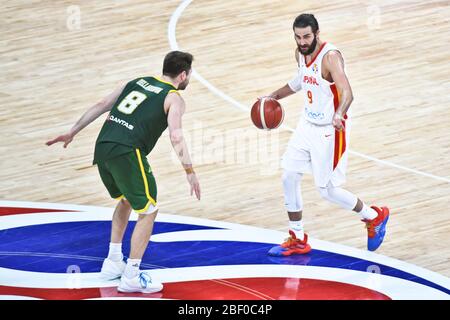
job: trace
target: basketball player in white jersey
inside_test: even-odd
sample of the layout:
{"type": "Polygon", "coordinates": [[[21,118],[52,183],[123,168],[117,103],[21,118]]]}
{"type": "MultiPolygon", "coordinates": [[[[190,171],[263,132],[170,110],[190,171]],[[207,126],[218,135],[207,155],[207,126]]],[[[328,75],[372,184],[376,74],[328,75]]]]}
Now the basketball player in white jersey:
{"type": "Polygon", "coordinates": [[[389,217],[389,209],[385,207],[368,206],[355,195],[340,187],[345,181],[350,125],[349,108],[353,99],[352,90],[345,72],[343,56],[334,45],[320,40],[318,22],[312,14],[301,14],[295,20],[293,26],[294,35],[297,45],[295,55],[298,65],[298,75],[287,84],[268,96],[278,100],[302,90],[305,92],[305,105],[304,112],[282,158],[283,177],[282,175],[286,211],[288,211],[290,237],[282,244],[271,249],[268,255],[279,256],[308,253],[311,249],[304,231],[302,220],[303,205],[300,186],[303,174],[308,172],[313,174],[315,184],[323,198],[346,209],[359,213],[368,230],[368,250],[373,251],[379,247],[384,239],[386,224],[389,217]]]}

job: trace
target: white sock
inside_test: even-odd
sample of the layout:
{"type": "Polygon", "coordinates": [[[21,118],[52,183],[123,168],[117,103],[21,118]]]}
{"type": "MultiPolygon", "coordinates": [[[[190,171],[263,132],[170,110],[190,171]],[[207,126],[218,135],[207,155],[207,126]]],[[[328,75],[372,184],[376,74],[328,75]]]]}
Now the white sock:
{"type": "Polygon", "coordinates": [[[141,261],[141,259],[129,259],[128,258],[127,263],[124,273],[127,278],[132,278],[136,277],[139,273],[139,269],[141,261]]]}
{"type": "Polygon", "coordinates": [[[108,259],[109,259],[115,262],[121,261],[123,259],[122,248],[122,243],[110,243],[109,248],[108,259]]]}
{"type": "Polygon", "coordinates": [[[369,207],[364,203],[363,202],[363,207],[361,211],[359,213],[363,219],[366,219],[371,220],[377,217],[378,215],[378,213],[373,209],[369,207]]]}
{"type": "Polygon", "coordinates": [[[302,240],[304,239],[304,228],[302,220],[298,221],[289,221],[289,227],[295,234],[297,238],[297,239],[302,240]]]}

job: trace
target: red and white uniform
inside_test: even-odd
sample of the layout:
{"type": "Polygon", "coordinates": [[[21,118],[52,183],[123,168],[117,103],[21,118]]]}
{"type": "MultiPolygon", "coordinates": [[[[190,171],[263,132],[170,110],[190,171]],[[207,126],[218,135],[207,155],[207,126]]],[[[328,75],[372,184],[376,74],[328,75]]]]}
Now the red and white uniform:
{"type": "Polygon", "coordinates": [[[332,125],[333,116],[339,105],[339,95],[334,83],[328,81],[322,77],[322,61],[325,54],[332,50],[338,51],[336,47],[331,44],[323,43],[318,53],[309,63],[305,63],[305,57],[300,54],[298,69],[298,75],[287,84],[292,90],[297,92],[303,89],[305,98],[303,115],[299,122],[297,127],[289,142],[288,147],[282,159],[282,167],[286,170],[303,173],[312,172],[317,187],[327,187],[329,183],[336,187],[344,183],[347,160],[348,135],[350,130],[350,125],[347,112],[345,124],[345,131],[338,132],[332,125]]]}

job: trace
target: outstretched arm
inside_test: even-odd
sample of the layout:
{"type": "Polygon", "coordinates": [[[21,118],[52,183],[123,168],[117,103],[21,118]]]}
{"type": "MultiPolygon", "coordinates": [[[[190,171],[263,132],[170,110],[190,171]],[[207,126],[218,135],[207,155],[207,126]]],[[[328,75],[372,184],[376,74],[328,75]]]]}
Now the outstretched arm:
{"type": "Polygon", "coordinates": [[[125,86],[125,83],[117,88],[111,93],[100,101],[91,107],[85,112],[68,132],[59,136],[52,140],[47,141],[45,144],[49,146],[57,142],[64,142],[64,149],[71,142],[76,134],[96,119],[102,114],[112,109],[112,107],[122,92],[125,86]]]}
{"type": "Polygon", "coordinates": [[[195,192],[197,199],[200,200],[200,186],[194,170],[185,139],[184,138],[182,128],[182,117],[185,111],[185,103],[182,97],[175,93],[170,93],[165,100],[165,109],[168,110],[168,116],[167,118],[171,143],[187,175],[187,179],[191,187],[191,195],[195,192]]]}
{"type": "Polygon", "coordinates": [[[333,80],[334,81],[339,94],[339,105],[334,115],[333,120],[333,126],[339,131],[343,129],[343,125],[344,117],[350,106],[353,100],[353,95],[351,87],[348,79],[345,73],[344,66],[344,62],[340,53],[336,51],[330,51],[325,55],[324,60],[324,64],[326,69],[328,69],[333,80]]]}

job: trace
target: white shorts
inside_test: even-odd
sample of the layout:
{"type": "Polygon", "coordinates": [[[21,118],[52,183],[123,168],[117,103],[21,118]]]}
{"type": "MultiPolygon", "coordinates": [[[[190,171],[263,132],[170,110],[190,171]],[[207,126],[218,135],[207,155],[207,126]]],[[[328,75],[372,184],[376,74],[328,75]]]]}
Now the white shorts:
{"type": "Polygon", "coordinates": [[[337,132],[332,125],[316,125],[306,120],[302,119],[297,127],[288,144],[287,149],[282,158],[281,163],[281,167],[285,170],[302,173],[312,173],[317,187],[326,187],[331,183],[332,186],[337,187],[345,183],[345,178],[348,154],[347,150],[349,141],[350,123],[349,118],[345,122],[345,131],[337,132]]]}

